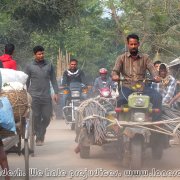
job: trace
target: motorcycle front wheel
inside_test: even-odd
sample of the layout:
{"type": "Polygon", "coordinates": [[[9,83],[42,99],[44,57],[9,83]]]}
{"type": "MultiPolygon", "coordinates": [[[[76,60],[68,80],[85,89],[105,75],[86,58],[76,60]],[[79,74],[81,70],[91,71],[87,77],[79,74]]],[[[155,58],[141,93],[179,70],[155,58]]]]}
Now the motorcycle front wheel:
{"type": "Polygon", "coordinates": [[[142,144],[142,139],[140,138],[136,138],[132,140],[131,143],[131,158],[130,165],[131,169],[140,169],[142,166],[142,161],[143,157],[142,156],[143,152],[141,151],[143,151],[142,144]]]}

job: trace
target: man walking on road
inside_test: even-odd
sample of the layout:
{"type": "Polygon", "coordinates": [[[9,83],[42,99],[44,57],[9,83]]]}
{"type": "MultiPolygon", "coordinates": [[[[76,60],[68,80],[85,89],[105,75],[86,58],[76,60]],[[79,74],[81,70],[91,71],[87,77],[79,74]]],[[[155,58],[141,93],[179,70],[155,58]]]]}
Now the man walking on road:
{"type": "Polygon", "coordinates": [[[46,131],[46,129],[49,125],[52,114],[52,104],[50,88],[50,81],[54,90],[54,95],[53,97],[55,102],[59,101],[58,100],[58,87],[54,69],[53,64],[45,60],[44,59],[44,48],[41,46],[37,46],[33,48],[34,56],[35,57],[34,61],[27,65],[25,71],[28,75],[29,76],[27,80],[27,88],[32,98],[32,110],[33,114],[34,126],[36,138],[36,145],[41,146],[43,145],[46,131]]]}

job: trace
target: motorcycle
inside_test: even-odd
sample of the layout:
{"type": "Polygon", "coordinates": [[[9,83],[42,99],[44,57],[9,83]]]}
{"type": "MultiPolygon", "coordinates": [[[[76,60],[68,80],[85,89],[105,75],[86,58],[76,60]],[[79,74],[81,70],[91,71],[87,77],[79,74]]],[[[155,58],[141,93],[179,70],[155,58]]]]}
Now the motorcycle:
{"type": "Polygon", "coordinates": [[[111,88],[107,86],[107,82],[103,81],[103,87],[99,89],[98,89],[100,97],[108,98],[112,98],[111,92],[111,88]]]}
{"type": "Polygon", "coordinates": [[[113,87],[109,86],[108,86],[107,82],[103,81],[103,88],[102,86],[99,90],[98,88],[99,94],[99,96],[97,97],[103,98],[107,100],[114,105],[116,105],[116,99],[118,96],[116,87],[117,87],[116,83],[113,87]]]}
{"type": "Polygon", "coordinates": [[[69,86],[65,87],[64,86],[63,95],[65,95],[67,97],[65,103],[65,107],[63,107],[63,116],[65,120],[66,124],[70,124],[71,126],[71,130],[74,130],[75,128],[76,111],[78,107],[82,101],[83,100],[87,98],[88,90],[88,88],[83,84],[79,82],[71,82],[69,86]]]}
{"type": "Polygon", "coordinates": [[[116,111],[119,124],[121,124],[121,120],[126,121],[137,123],[137,125],[131,126],[123,126],[123,128],[121,132],[122,135],[118,137],[117,146],[118,153],[119,157],[123,164],[123,166],[128,167],[134,169],[139,169],[142,167],[145,151],[149,146],[152,150],[152,156],[154,159],[158,159],[160,160],[162,158],[163,152],[165,145],[165,136],[162,134],[155,131],[151,131],[151,129],[150,128],[146,128],[146,126],[141,125],[141,123],[146,122],[152,122],[152,113],[160,113],[160,109],[152,109],[152,105],[150,102],[150,97],[146,95],[143,94],[141,90],[142,85],[137,83],[135,86],[137,91],[128,96],[128,104],[121,107],[116,108],[115,111],[116,111]]]}
{"type": "MultiPolygon", "coordinates": [[[[118,159],[122,162],[123,166],[133,169],[139,169],[142,167],[145,151],[149,146],[152,150],[152,157],[155,159],[161,159],[163,154],[165,143],[164,139],[165,135],[156,131],[156,127],[152,125],[152,113],[160,113],[160,109],[153,109],[150,101],[150,97],[142,93],[142,87],[138,82],[135,86],[136,88],[135,92],[128,96],[128,103],[120,107],[115,108],[115,111],[107,110],[107,105],[100,102],[101,106],[96,105],[93,100],[91,106],[87,107],[90,112],[90,107],[96,107],[88,114],[86,114],[86,111],[80,112],[79,119],[79,132],[75,133],[77,134],[76,142],[79,143],[75,151],[80,153],[80,158],[88,158],[90,154],[90,145],[99,145],[108,144],[115,141],[115,145],[117,153],[118,159]],[[102,108],[105,111],[102,114],[102,108]],[[148,122],[148,126],[144,124],[148,122]],[[100,107],[103,106],[103,108],[100,107]]],[[[164,128],[158,125],[161,130],[164,128]]],[[[86,109],[86,107],[83,108],[86,109]]]]}

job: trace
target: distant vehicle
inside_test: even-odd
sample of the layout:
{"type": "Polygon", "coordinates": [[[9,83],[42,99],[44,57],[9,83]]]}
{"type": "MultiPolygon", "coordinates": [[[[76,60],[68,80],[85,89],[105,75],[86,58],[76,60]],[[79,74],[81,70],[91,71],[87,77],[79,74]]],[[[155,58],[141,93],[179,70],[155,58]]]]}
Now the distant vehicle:
{"type": "Polygon", "coordinates": [[[64,88],[63,93],[67,95],[68,93],[68,96],[66,100],[66,105],[67,106],[63,107],[63,115],[65,119],[66,123],[71,125],[71,130],[74,130],[75,128],[75,121],[76,111],[82,100],[85,100],[83,99],[87,98],[88,90],[88,88],[83,84],[79,82],[71,82],[69,86],[65,87],[64,88]]]}

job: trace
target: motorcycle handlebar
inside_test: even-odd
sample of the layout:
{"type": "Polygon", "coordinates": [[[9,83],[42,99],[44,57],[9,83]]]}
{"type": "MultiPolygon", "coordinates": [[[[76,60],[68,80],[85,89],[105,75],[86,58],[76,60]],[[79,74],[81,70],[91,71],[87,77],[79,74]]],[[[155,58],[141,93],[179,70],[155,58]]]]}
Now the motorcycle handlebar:
{"type": "MultiPolygon", "coordinates": [[[[62,85],[64,86],[59,86],[59,90],[62,90],[69,87],[68,85],[62,85]]],[[[88,88],[88,86],[82,83],[81,82],[81,87],[84,88],[88,88]]]]}
{"type": "Polygon", "coordinates": [[[153,79],[139,79],[135,80],[130,78],[126,78],[122,79],[119,78],[119,82],[129,81],[134,82],[141,82],[145,83],[152,82],[157,82],[153,79]]]}
{"type": "Polygon", "coordinates": [[[62,90],[68,86],[59,86],[59,90],[62,90]]]}

